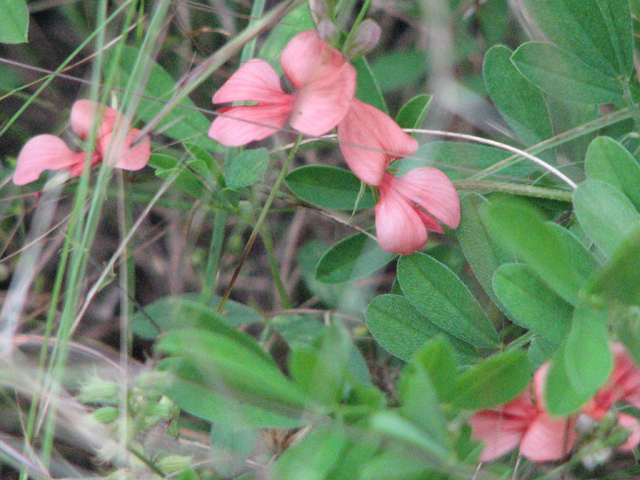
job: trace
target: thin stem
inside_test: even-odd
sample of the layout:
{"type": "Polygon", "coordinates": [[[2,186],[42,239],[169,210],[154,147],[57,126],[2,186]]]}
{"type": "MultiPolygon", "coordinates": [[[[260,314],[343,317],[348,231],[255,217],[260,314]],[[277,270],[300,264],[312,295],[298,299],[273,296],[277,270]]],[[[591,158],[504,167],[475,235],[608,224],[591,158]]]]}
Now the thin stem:
{"type": "Polygon", "coordinates": [[[507,145],[503,143],[471,135],[458,133],[435,130],[419,129],[405,129],[406,132],[441,136],[445,137],[456,138],[484,144],[496,147],[519,155],[539,165],[562,180],[573,189],[577,188],[577,184],[557,169],[539,158],[523,150],[507,145]]]}
{"type": "Polygon", "coordinates": [[[264,224],[262,228],[261,236],[267,255],[271,270],[272,276],[274,280],[276,288],[281,299],[282,307],[284,309],[291,309],[293,306],[287,296],[286,289],[282,280],[276,257],[270,230],[267,224],[264,224]]]}
{"type": "Polygon", "coordinates": [[[371,4],[371,0],[366,0],[363,5],[346,38],[343,45],[347,45],[353,36],[358,27],[363,20],[371,4]]]}
{"type": "Polygon", "coordinates": [[[282,168],[278,177],[275,182],[255,225],[250,237],[246,244],[234,273],[218,307],[217,312],[221,313],[225,304],[229,297],[232,289],[254,243],[263,223],[265,220],[270,208],[278,193],[280,187],[297,152],[303,137],[299,135],[282,168]]]}
{"type": "Polygon", "coordinates": [[[217,278],[217,274],[222,248],[224,241],[224,236],[228,215],[227,211],[222,209],[217,209],[214,215],[214,224],[210,242],[210,246],[205,273],[205,277],[204,284],[201,295],[201,302],[208,303],[215,290],[217,278]]]}

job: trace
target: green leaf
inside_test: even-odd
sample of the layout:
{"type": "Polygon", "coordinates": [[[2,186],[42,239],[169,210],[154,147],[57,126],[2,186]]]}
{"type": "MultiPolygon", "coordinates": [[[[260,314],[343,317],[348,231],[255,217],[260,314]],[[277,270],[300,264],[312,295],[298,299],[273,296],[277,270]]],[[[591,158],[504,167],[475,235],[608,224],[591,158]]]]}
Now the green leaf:
{"type": "MultiPolygon", "coordinates": [[[[183,101],[182,105],[174,109],[165,116],[156,127],[155,131],[180,142],[185,141],[196,144],[208,151],[214,151],[219,150],[220,146],[206,135],[212,122],[195,108],[195,104],[188,98],[183,101]]],[[[144,96],[140,96],[140,102],[135,115],[144,122],[150,122],[160,111],[175,92],[176,81],[157,63],[149,62],[150,73],[143,92],[144,96]]],[[[118,66],[121,70],[121,84],[126,85],[134,69],[139,53],[138,49],[124,45],[122,55],[118,60],[118,66]]]]}
{"type": "Polygon", "coordinates": [[[611,77],[604,74],[552,44],[535,42],[529,42],[520,46],[511,57],[513,63],[525,78],[547,93],[569,101],[592,104],[614,103],[623,99],[623,92],[620,84],[615,76],[611,77]]]}
{"type": "Polygon", "coordinates": [[[169,383],[161,388],[163,393],[173,400],[181,409],[190,414],[208,421],[234,426],[239,425],[250,425],[262,428],[295,428],[304,425],[304,419],[275,412],[231,398],[217,392],[208,385],[200,375],[184,365],[177,358],[168,358],[161,361],[158,366],[160,371],[170,371],[174,372],[169,383]]]}
{"type": "Polygon", "coordinates": [[[388,114],[388,110],[386,103],[378,85],[377,79],[375,77],[370,66],[364,57],[360,57],[352,63],[356,69],[358,81],[355,96],[358,100],[371,105],[388,114]]]}
{"type": "Polygon", "coordinates": [[[489,408],[510,401],[523,391],[530,382],[530,367],[526,352],[521,350],[513,350],[494,355],[485,360],[461,374],[456,380],[453,404],[460,408],[471,409],[475,410],[489,408]]]}
{"type": "Polygon", "coordinates": [[[291,354],[289,368],[291,375],[308,396],[313,399],[321,405],[330,406],[338,403],[343,393],[345,380],[348,369],[352,346],[348,333],[343,325],[334,322],[322,331],[317,346],[294,350],[291,354]]]}
{"type": "Polygon", "coordinates": [[[628,198],[619,190],[607,183],[596,180],[586,180],[580,184],[573,194],[573,202],[576,216],[584,231],[602,251],[607,257],[611,255],[625,235],[640,221],[640,215],[628,198]]]}
{"type": "Polygon", "coordinates": [[[262,180],[266,171],[269,161],[269,154],[267,148],[259,148],[257,149],[250,149],[242,151],[239,155],[234,157],[232,163],[227,167],[225,175],[226,186],[233,189],[238,189],[250,186],[262,180]]]}
{"type": "Polygon", "coordinates": [[[502,265],[497,269],[493,282],[494,288],[500,302],[507,311],[507,316],[516,324],[531,331],[557,345],[563,342],[570,330],[573,307],[566,302],[537,277],[532,268],[527,265],[511,263],[502,265]]]}
{"type": "Polygon", "coordinates": [[[386,92],[414,84],[419,81],[425,73],[427,65],[426,56],[423,51],[412,49],[407,50],[384,53],[377,58],[371,69],[381,90],[386,92]]]}
{"type": "Polygon", "coordinates": [[[612,185],[625,194],[639,212],[640,210],[640,174],[640,167],[629,151],[618,142],[610,137],[601,136],[594,139],[589,146],[586,156],[585,167],[587,178],[606,182],[612,185]]]}
{"type": "Polygon", "coordinates": [[[541,91],[534,85],[522,76],[511,61],[512,50],[499,44],[486,51],[483,66],[483,73],[487,90],[495,106],[505,120],[525,145],[531,146],[549,138],[553,135],[552,127],[545,99],[541,91]]]}
{"type": "Polygon", "coordinates": [[[156,352],[176,357],[182,364],[182,368],[195,372],[202,380],[202,384],[207,386],[213,391],[241,402],[250,404],[272,412],[296,418],[300,416],[306,407],[307,399],[303,392],[280,371],[274,361],[261,350],[259,345],[246,334],[241,341],[225,332],[220,333],[197,329],[172,330],[156,344],[156,352]]]}
{"type": "MultiPolygon", "coordinates": [[[[399,440],[419,449],[425,453],[431,455],[437,459],[451,459],[451,455],[448,451],[448,446],[438,435],[438,428],[434,427],[432,432],[426,432],[416,425],[393,410],[384,410],[373,415],[370,420],[370,424],[373,430],[384,434],[396,440],[399,440]]],[[[442,413],[438,405],[431,402],[429,397],[428,402],[425,406],[425,410],[432,415],[434,424],[439,423],[442,417],[442,413]]]]}
{"type": "Polygon", "coordinates": [[[421,380],[414,378],[415,372],[423,371],[427,373],[431,383],[436,391],[440,402],[443,403],[450,403],[457,375],[458,364],[455,358],[455,352],[445,335],[440,335],[428,341],[415,352],[410,361],[403,369],[397,387],[400,396],[403,396],[403,392],[414,384],[421,380]]]}
{"type": "Polygon", "coordinates": [[[328,166],[304,166],[289,173],[285,180],[287,186],[296,196],[309,203],[323,209],[354,211],[357,201],[357,210],[373,208],[376,202],[370,189],[366,189],[358,202],[358,197],[362,183],[351,171],[328,166]]]}
{"type": "Polygon", "coordinates": [[[640,225],[636,225],[625,237],[602,269],[594,274],[586,288],[586,293],[594,295],[606,302],[620,302],[626,305],[640,306],[640,260],[640,225]]]}
{"type": "Polygon", "coordinates": [[[412,129],[421,128],[423,122],[429,109],[433,97],[430,95],[422,94],[414,97],[402,106],[396,117],[396,122],[401,128],[412,129]]]}
{"type": "Polygon", "coordinates": [[[0,0],[0,25],[3,25],[0,29],[0,43],[6,43],[10,44],[23,43],[28,41],[29,11],[25,0],[0,0]]]}
{"type": "Polygon", "coordinates": [[[355,280],[374,272],[391,262],[397,255],[382,251],[376,241],[363,233],[358,233],[341,241],[329,249],[319,262],[316,271],[316,278],[322,282],[334,284],[355,280]]]}
{"type": "Polygon", "coordinates": [[[301,441],[290,448],[286,449],[273,468],[271,476],[280,480],[323,480],[330,478],[329,474],[336,464],[347,445],[346,432],[338,425],[331,425],[332,428],[322,427],[313,431],[301,441]]]}
{"type": "Polygon", "coordinates": [[[565,300],[573,305],[577,303],[578,293],[597,265],[592,256],[571,233],[556,224],[546,222],[539,210],[522,200],[502,198],[487,205],[481,212],[493,235],[533,269],[537,276],[565,300]]]}
{"type": "MultiPolygon", "coordinates": [[[[184,168],[172,184],[183,192],[195,198],[208,195],[203,178],[197,175],[189,169],[184,168]]],[[[160,178],[165,179],[171,176],[178,168],[182,168],[182,162],[174,157],[167,155],[155,153],[151,155],[148,165],[155,170],[155,175],[160,178]]],[[[192,164],[198,162],[196,159],[192,164]]]]}
{"type": "Polygon", "coordinates": [[[448,268],[428,255],[416,253],[410,256],[402,256],[398,263],[398,279],[404,293],[417,310],[424,315],[432,322],[452,335],[470,344],[480,348],[494,348],[500,344],[500,340],[494,327],[481,307],[462,281],[448,268]]]}
{"type": "Polygon", "coordinates": [[[573,413],[579,409],[608,379],[613,366],[613,360],[609,346],[608,311],[580,304],[575,310],[571,330],[565,344],[554,357],[547,384],[546,397],[550,413],[556,415],[565,415],[573,413]],[[563,398],[571,395],[572,399],[563,398]]]}
{"type": "Polygon", "coordinates": [[[434,324],[426,317],[420,314],[406,298],[398,295],[379,295],[373,299],[367,308],[365,315],[367,326],[373,336],[380,345],[394,355],[406,361],[428,340],[441,334],[445,334],[450,339],[456,350],[464,356],[474,356],[473,348],[468,344],[447,333],[441,328],[434,324]]]}
{"type": "Polygon", "coordinates": [[[590,396],[579,393],[573,389],[566,370],[564,346],[561,346],[556,352],[552,359],[545,385],[545,399],[548,411],[553,415],[558,416],[562,416],[569,415],[577,410],[589,400],[590,396]]]}
{"type": "MultiPolygon", "coordinates": [[[[191,327],[208,329],[212,331],[219,331],[221,324],[232,327],[262,322],[262,317],[254,310],[244,305],[231,300],[227,301],[221,315],[216,312],[220,301],[220,297],[214,297],[208,305],[201,303],[197,295],[184,295],[163,298],[145,306],[135,313],[131,319],[131,326],[134,333],[142,338],[151,340],[155,339],[162,333],[172,330],[191,327]]],[[[237,334],[235,328],[230,330],[237,334]]]]}
{"type": "Polygon", "coordinates": [[[461,197],[461,221],[459,226],[456,230],[456,235],[463,253],[479,282],[486,292],[496,302],[497,298],[494,292],[492,283],[495,271],[502,264],[515,261],[515,257],[495,241],[490,235],[483,219],[479,213],[482,206],[488,204],[485,198],[475,193],[471,193],[461,197]]]}
{"type": "Polygon", "coordinates": [[[595,69],[613,79],[619,75],[628,76],[633,68],[633,39],[631,13],[628,0],[524,0],[527,12],[549,40],[595,69]]]}
{"type": "Polygon", "coordinates": [[[404,377],[401,383],[403,388],[397,393],[401,404],[399,410],[400,414],[420,429],[422,433],[444,449],[447,448],[448,438],[446,421],[442,412],[438,393],[432,383],[428,370],[419,362],[412,362],[411,374],[404,377]]]}

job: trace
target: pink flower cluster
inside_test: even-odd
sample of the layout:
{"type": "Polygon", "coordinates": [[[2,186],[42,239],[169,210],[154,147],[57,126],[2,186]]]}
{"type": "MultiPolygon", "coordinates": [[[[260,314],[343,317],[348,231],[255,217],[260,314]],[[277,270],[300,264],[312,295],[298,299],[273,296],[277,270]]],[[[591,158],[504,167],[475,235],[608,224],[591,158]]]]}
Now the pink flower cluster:
{"type": "MultiPolygon", "coordinates": [[[[378,241],[383,250],[399,254],[410,254],[424,246],[428,238],[428,230],[443,232],[442,227],[434,218],[454,229],[460,222],[460,206],[456,190],[445,174],[434,168],[416,168],[400,178],[387,171],[390,163],[396,159],[414,154],[418,147],[417,141],[408,135],[385,113],[354,98],[356,87],[356,71],[343,55],[321,39],[315,31],[304,31],[295,36],[281,54],[281,67],[295,89],[295,93],[285,93],[275,70],[263,60],[255,59],[246,62],[213,96],[213,104],[244,103],[220,109],[209,131],[210,137],[225,145],[235,147],[266,138],[287,125],[304,135],[321,136],[337,127],[342,152],[348,165],[360,180],[378,189],[379,199],[375,208],[375,218],[378,241]]],[[[150,144],[148,140],[132,149],[132,143],[140,131],[132,128],[123,116],[113,109],[84,100],[74,103],[71,114],[71,126],[81,139],[87,140],[95,121],[100,121],[95,148],[90,152],[74,152],[61,139],[51,135],[40,135],[27,142],[19,155],[13,180],[18,186],[35,181],[44,170],[68,170],[72,176],[80,175],[86,165],[93,166],[104,161],[117,168],[137,170],[145,166],[150,159],[150,144]],[[113,138],[121,139],[118,146],[111,145],[113,138]]]]}
{"type": "MultiPolygon", "coordinates": [[[[516,398],[496,409],[478,411],[469,420],[473,430],[473,437],[484,442],[484,448],[478,460],[484,462],[491,461],[518,447],[522,456],[534,462],[545,462],[559,460],[571,452],[578,439],[577,423],[588,418],[592,422],[601,421],[619,402],[626,402],[640,409],[640,371],[622,345],[617,342],[611,346],[614,357],[614,369],[608,381],[582,409],[579,414],[571,417],[553,418],[547,413],[544,403],[544,387],[550,364],[546,362],[534,375],[532,385],[516,398]]],[[[635,417],[624,413],[614,412],[619,426],[628,431],[629,435],[624,443],[617,448],[621,451],[630,451],[640,443],[640,425],[635,417]]]]}
{"type": "Polygon", "coordinates": [[[443,232],[442,227],[427,212],[452,228],[456,228],[460,220],[460,207],[457,192],[445,174],[434,168],[416,168],[399,179],[387,170],[394,159],[414,154],[418,147],[417,141],[405,133],[389,116],[377,109],[355,99],[356,71],[338,51],[332,48],[313,31],[305,31],[295,36],[281,54],[281,67],[297,91],[292,94],[285,93],[273,68],[260,59],[251,60],[237,70],[213,97],[213,104],[237,102],[255,102],[251,105],[231,106],[220,110],[221,115],[214,121],[209,132],[210,137],[228,146],[238,146],[268,137],[289,122],[290,127],[303,134],[318,136],[325,134],[337,127],[341,150],[349,167],[361,181],[378,188],[379,196],[375,211],[378,242],[383,250],[399,254],[412,254],[427,242],[428,230],[443,232]]]}
{"type": "Polygon", "coordinates": [[[125,118],[117,110],[86,100],[80,100],[74,103],[71,113],[71,128],[83,140],[87,140],[92,130],[95,121],[100,120],[95,146],[92,152],[76,152],[71,150],[61,138],[51,135],[39,135],[29,140],[22,149],[18,157],[13,182],[18,185],[23,185],[37,180],[41,173],[46,170],[68,170],[72,176],[81,175],[87,162],[86,155],[90,153],[91,157],[88,162],[90,167],[104,161],[117,168],[128,170],[139,170],[148,163],[150,156],[150,141],[148,140],[133,148],[132,143],[140,131],[132,128],[125,118]],[[112,140],[120,138],[117,145],[112,140]]]}

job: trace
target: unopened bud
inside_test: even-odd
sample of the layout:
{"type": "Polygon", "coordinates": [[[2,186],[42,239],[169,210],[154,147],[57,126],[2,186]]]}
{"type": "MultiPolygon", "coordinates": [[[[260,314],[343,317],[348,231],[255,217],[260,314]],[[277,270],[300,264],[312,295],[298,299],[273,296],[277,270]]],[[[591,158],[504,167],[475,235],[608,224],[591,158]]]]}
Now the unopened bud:
{"type": "Polygon", "coordinates": [[[360,24],[348,42],[344,47],[345,57],[351,60],[368,53],[376,47],[381,35],[381,28],[373,19],[367,19],[360,24]]]}
{"type": "Polygon", "coordinates": [[[335,44],[339,40],[340,36],[339,31],[332,19],[329,10],[328,0],[309,0],[309,6],[313,22],[314,22],[319,37],[331,44],[335,44]]]}

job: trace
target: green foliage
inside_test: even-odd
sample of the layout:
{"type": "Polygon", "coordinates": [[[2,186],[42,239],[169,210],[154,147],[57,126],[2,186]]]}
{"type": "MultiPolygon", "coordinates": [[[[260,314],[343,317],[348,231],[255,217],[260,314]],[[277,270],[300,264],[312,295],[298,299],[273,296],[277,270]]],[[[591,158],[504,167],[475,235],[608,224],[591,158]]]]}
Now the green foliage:
{"type": "Polygon", "coordinates": [[[349,211],[373,208],[376,204],[370,189],[365,189],[363,196],[359,195],[362,182],[350,171],[328,166],[306,166],[297,169],[288,174],[285,180],[288,188],[297,196],[303,200],[320,208],[335,210],[345,210],[349,211]]]}
{"type": "Polygon", "coordinates": [[[0,43],[7,43],[12,44],[26,42],[28,37],[29,15],[26,0],[0,0],[0,22],[3,26],[0,30],[0,43]]]}
{"type": "Polygon", "coordinates": [[[382,251],[376,241],[364,233],[358,233],[339,242],[327,251],[318,264],[316,271],[316,278],[323,282],[334,284],[358,279],[376,271],[390,262],[397,255],[382,251]]]}
{"type": "Polygon", "coordinates": [[[428,111],[433,97],[430,95],[422,94],[411,99],[404,104],[396,116],[395,121],[401,128],[412,129],[416,129],[421,127],[428,111]]]}
{"type": "Polygon", "coordinates": [[[229,188],[238,189],[250,186],[262,180],[266,171],[269,161],[269,154],[266,148],[247,150],[234,157],[231,163],[227,168],[225,174],[226,184],[229,188]]]}
{"type": "Polygon", "coordinates": [[[534,145],[552,136],[552,127],[545,99],[541,91],[524,77],[515,67],[511,60],[512,51],[505,46],[497,45],[488,50],[483,62],[483,73],[486,86],[492,101],[505,120],[525,145],[534,145]]]}
{"type": "Polygon", "coordinates": [[[416,309],[436,325],[457,338],[479,348],[490,348],[498,346],[500,341],[494,327],[484,311],[470,292],[456,275],[444,265],[427,255],[418,253],[400,258],[398,265],[398,278],[403,291],[406,296],[416,309]]]}

